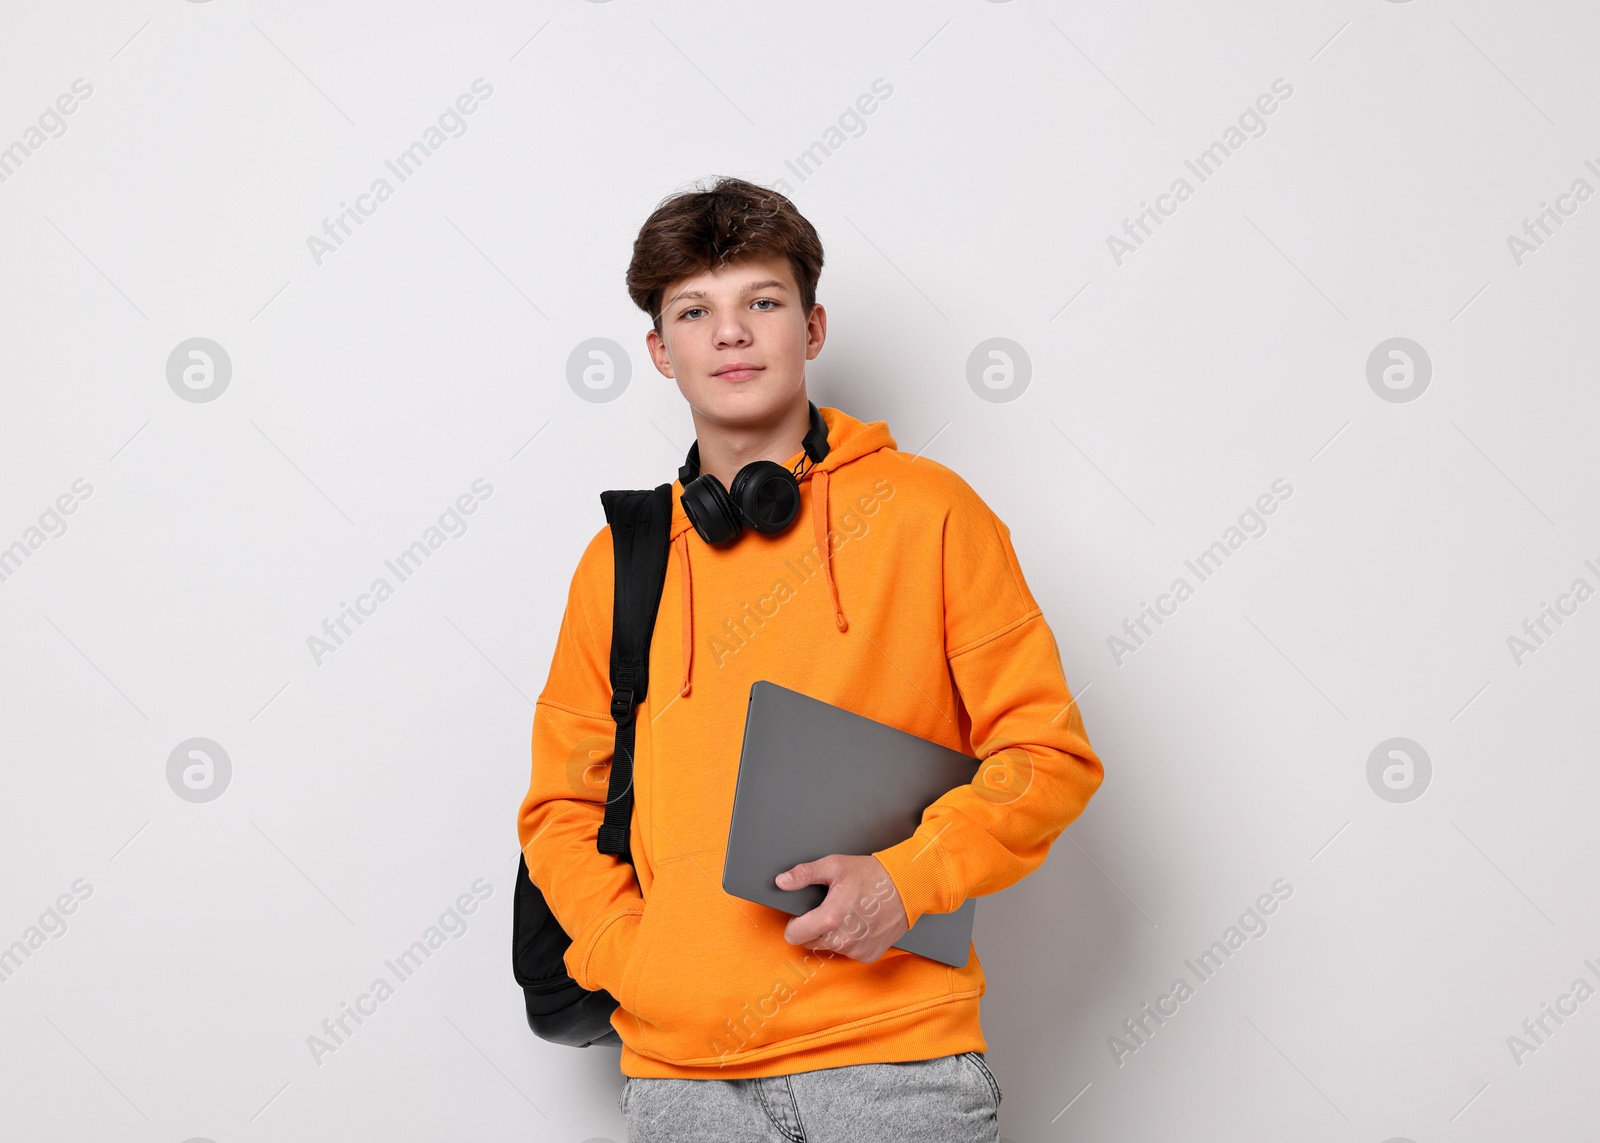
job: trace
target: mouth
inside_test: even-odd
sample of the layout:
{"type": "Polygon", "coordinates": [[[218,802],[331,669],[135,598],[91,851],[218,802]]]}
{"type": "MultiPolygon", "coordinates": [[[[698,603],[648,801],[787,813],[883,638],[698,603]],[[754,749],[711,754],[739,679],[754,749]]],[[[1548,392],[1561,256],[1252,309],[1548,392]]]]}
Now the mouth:
{"type": "Polygon", "coordinates": [[[712,375],[726,381],[735,382],[747,380],[757,375],[764,367],[742,362],[734,362],[720,367],[714,371],[712,375]]]}

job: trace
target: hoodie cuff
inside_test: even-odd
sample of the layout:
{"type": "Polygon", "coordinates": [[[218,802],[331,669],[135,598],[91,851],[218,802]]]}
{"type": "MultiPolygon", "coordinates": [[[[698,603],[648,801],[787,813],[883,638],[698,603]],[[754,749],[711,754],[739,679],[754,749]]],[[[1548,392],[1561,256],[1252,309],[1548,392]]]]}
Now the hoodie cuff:
{"type": "Polygon", "coordinates": [[[571,944],[563,956],[567,971],[580,986],[590,991],[604,990],[620,1001],[623,976],[632,953],[642,915],[642,908],[629,907],[600,922],[595,931],[582,945],[576,942],[571,944]]]}
{"type": "Polygon", "coordinates": [[[946,905],[946,901],[954,897],[945,869],[945,857],[936,843],[914,835],[904,841],[883,850],[871,853],[883,864],[900,896],[910,928],[924,913],[953,911],[960,904],[946,905]]]}

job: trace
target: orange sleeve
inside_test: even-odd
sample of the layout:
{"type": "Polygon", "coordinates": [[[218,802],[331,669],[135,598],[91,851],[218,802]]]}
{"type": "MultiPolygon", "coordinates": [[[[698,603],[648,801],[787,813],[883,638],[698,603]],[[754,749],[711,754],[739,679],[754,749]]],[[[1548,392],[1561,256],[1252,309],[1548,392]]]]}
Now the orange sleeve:
{"type": "Polygon", "coordinates": [[[899,892],[911,925],[925,913],[954,912],[967,899],[1006,888],[1041,866],[1054,839],[1081,813],[1103,779],[1103,765],[1089,744],[1079,708],[1068,687],[1054,636],[1025,582],[1006,527],[970,487],[953,474],[955,489],[943,528],[941,560],[944,589],[946,657],[961,703],[970,718],[970,741],[981,764],[972,782],[946,793],[928,807],[913,836],[876,854],[899,892]]]}
{"type": "Polygon", "coordinates": [[[574,575],[547,682],[534,707],[530,785],[518,814],[518,834],[531,877],[572,942],[564,957],[567,971],[580,986],[592,990],[605,989],[621,1002],[619,990],[645,904],[632,866],[620,857],[599,853],[595,842],[604,814],[616,725],[609,712],[611,690],[609,676],[613,568],[608,527],[590,542],[574,575]]]}

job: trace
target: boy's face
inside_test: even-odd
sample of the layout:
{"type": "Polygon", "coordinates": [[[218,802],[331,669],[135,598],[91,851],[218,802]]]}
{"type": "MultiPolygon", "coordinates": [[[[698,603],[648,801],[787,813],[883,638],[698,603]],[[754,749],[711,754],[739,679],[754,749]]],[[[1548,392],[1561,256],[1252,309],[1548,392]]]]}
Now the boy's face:
{"type": "Polygon", "coordinates": [[[708,421],[730,424],[761,422],[778,414],[804,391],[804,363],[818,354],[825,338],[826,318],[822,305],[815,304],[810,314],[803,313],[798,288],[787,259],[779,256],[743,260],[676,282],[664,291],[660,335],[652,328],[647,334],[647,346],[657,369],[674,380],[691,407],[708,421]]]}

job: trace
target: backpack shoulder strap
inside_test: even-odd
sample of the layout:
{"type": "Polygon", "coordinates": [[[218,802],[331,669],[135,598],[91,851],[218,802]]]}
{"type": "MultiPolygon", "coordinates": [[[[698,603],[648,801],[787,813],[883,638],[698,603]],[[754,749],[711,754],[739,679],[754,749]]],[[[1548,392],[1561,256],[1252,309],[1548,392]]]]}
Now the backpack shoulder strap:
{"type": "Polygon", "coordinates": [[[631,863],[630,831],[633,803],[633,768],[637,709],[647,693],[649,649],[662,594],[670,547],[671,483],[664,483],[651,490],[610,490],[600,493],[611,532],[615,567],[610,676],[612,688],[611,713],[617,725],[604,820],[597,834],[599,852],[617,855],[631,863]]]}

